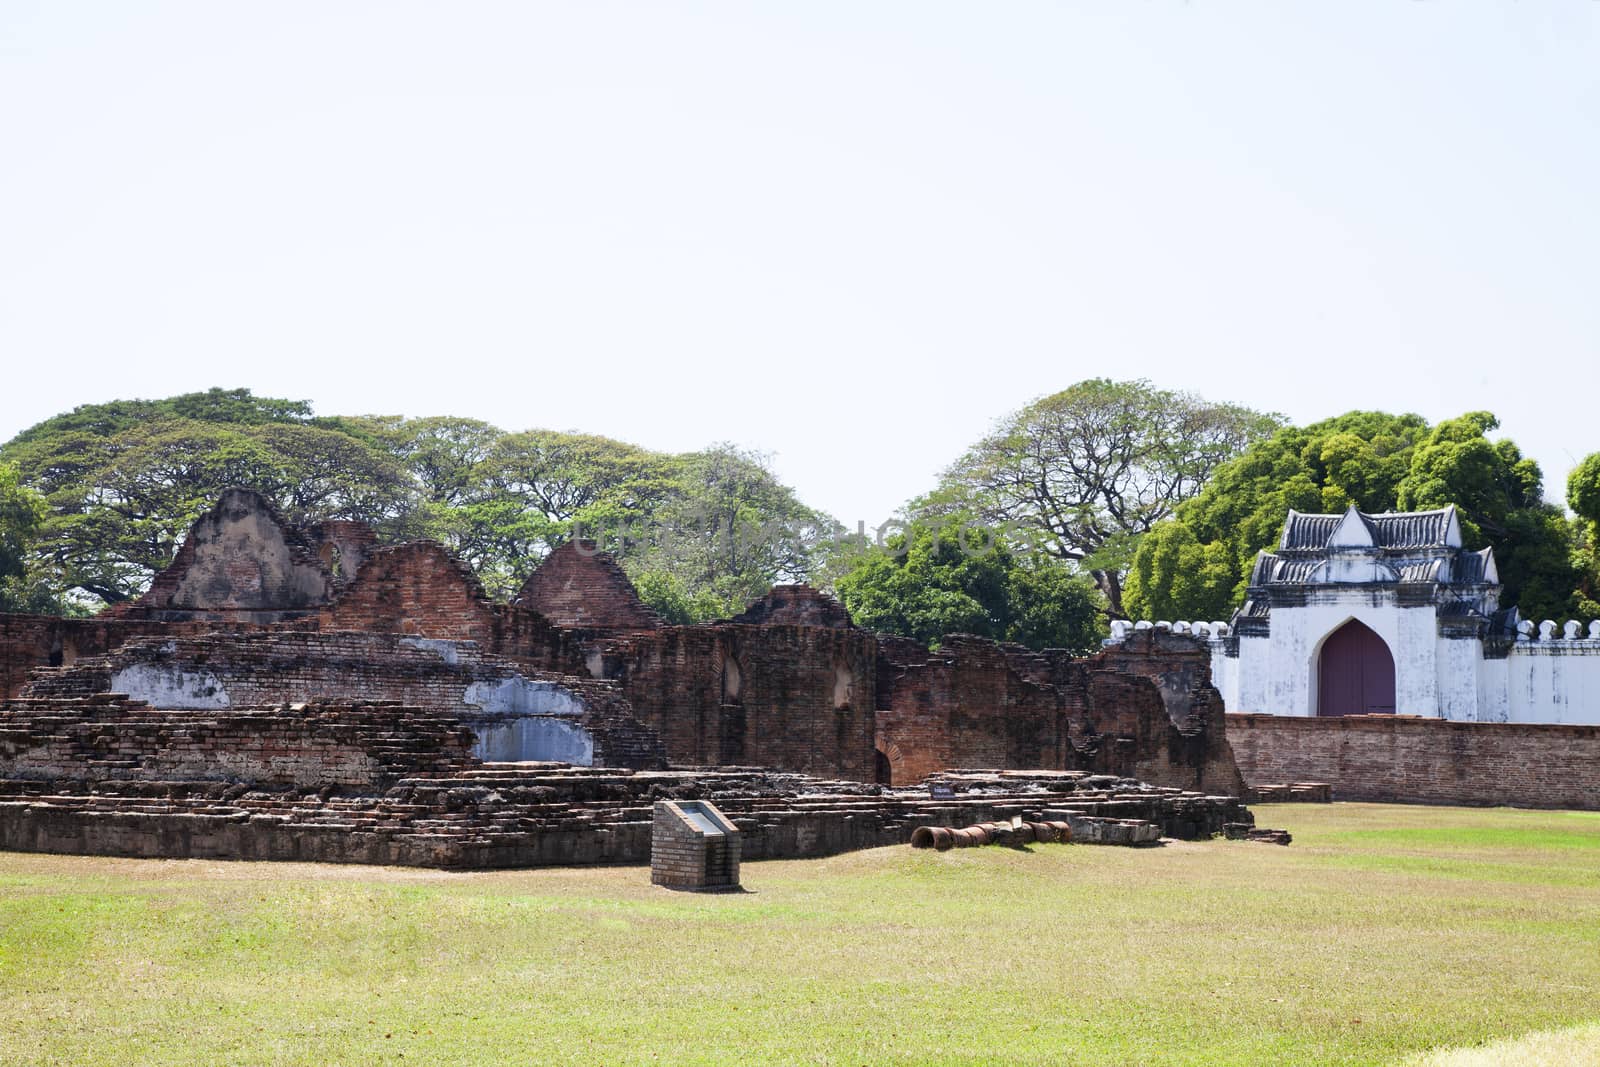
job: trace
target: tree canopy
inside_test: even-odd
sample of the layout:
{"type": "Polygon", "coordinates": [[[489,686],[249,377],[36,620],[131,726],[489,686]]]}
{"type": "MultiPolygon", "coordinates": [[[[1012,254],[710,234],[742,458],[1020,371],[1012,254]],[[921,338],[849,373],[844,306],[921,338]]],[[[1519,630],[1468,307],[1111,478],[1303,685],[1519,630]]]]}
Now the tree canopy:
{"type": "Polygon", "coordinates": [[[1353,412],[1304,427],[1285,427],[1218,468],[1207,486],[1146,537],[1136,552],[1128,583],[1128,606],[1141,617],[1171,619],[1226,619],[1242,601],[1255,555],[1276,545],[1287,511],[1336,513],[1354,504],[1365,511],[1420,510],[1456,504],[1468,548],[1493,547],[1505,591],[1502,600],[1530,617],[1561,616],[1570,606],[1578,577],[1571,563],[1569,530],[1561,511],[1543,501],[1540,469],[1509,440],[1489,441],[1485,435],[1499,425],[1492,414],[1476,411],[1431,427],[1419,415],[1353,412]]]}
{"type": "Polygon", "coordinates": [[[1095,649],[1104,635],[1101,601],[1094,584],[1062,563],[1042,554],[1022,558],[1003,538],[972,534],[973,517],[957,514],[918,524],[852,556],[833,585],[857,625],[934,644],[945,634],[966,633],[1043,648],[1064,648],[1083,655],[1095,649]]]}
{"type": "Polygon", "coordinates": [[[1191,394],[1157,389],[1145,381],[1119,382],[1093,378],[1036,401],[1006,417],[947,471],[936,501],[1004,526],[1039,550],[1085,569],[1096,580],[1112,617],[1124,617],[1122,578],[1140,537],[1202,489],[1217,466],[1273,432],[1283,420],[1238,406],[1208,402],[1191,394]]]}
{"type": "Polygon", "coordinates": [[[1594,453],[1584,458],[1570,474],[1567,485],[1567,503],[1575,514],[1573,564],[1579,575],[1579,587],[1576,597],[1575,610],[1581,617],[1600,618],[1600,453],[1594,453]]]}
{"type": "Polygon", "coordinates": [[[0,463],[0,611],[34,610],[42,606],[35,603],[36,598],[26,586],[27,554],[32,541],[45,520],[47,512],[43,498],[22,484],[14,467],[0,463]]]}
{"type": "MultiPolygon", "coordinates": [[[[224,489],[238,484],[264,492],[291,522],[352,518],[371,523],[384,541],[428,537],[444,543],[477,570],[491,596],[510,597],[549,550],[577,533],[600,535],[666,616],[688,622],[734,613],[777,581],[804,579],[814,563],[806,531],[831,524],[776,480],[763,457],[724,445],[676,456],[593,435],[536,430],[510,434],[483,421],[453,417],[313,416],[310,403],[215,389],[177,397],[84,406],[31,427],[0,449],[0,457],[14,464],[17,499],[40,505],[35,521],[4,517],[0,567],[10,567],[13,602],[22,585],[86,609],[135,597],[171,559],[184,532],[224,489]]],[[[19,503],[16,516],[34,515],[19,503]]]]}
{"type": "Polygon", "coordinates": [[[675,456],[597,435],[537,429],[511,433],[479,420],[455,417],[317,416],[308,402],[219,389],[169,398],[86,405],[38,423],[0,447],[0,609],[86,611],[137,596],[171,559],[188,526],[230,486],[258,488],[291,520],[364,519],[386,540],[436,538],[475,567],[492,596],[509,598],[549,550],[574,535],[593,537],[617,556],[651,606],[672,622],[695,622],[732,615],[779,581],[830,581],[861,623],[928,641],[958,630],[1041,646],[1091,648],[1096,633],[1082,612],[1176,619],[1227,618],[1242,600],[1255,554],[1275,544],[1287,512],[1383,511],[1457,505],[1468,548],[1493,546],[1505,589],[1502,602],[1533,618],[1600,615],[1600,452],[1582,461],[1567,483],[1574,520],[1544,500],[1540,469],[1510,440],[1490,438],[1498,424],[1490,412],[1472,412],[1431,425],[1415,414],[1353,412],[1303,427],[1282,425],[1280,418],[1137,383],[1095,379],[1041,399],[1008,416],[949,469],[934,492],[907,506],[910,532],[868,551],[840,555],[838,523],[802,502],[774,475],[767,457],[726,443],[675,456]],[[969,520],[993,530],[993,556],[963,553],[959,529],[969,520]]]}

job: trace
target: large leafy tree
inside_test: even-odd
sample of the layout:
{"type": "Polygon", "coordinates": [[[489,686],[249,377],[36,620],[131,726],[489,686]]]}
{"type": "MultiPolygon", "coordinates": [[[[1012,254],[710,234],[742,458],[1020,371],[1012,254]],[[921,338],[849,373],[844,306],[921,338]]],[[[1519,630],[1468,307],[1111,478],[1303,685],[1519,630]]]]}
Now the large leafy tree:
{"type": "Polygon", "coordinates": [[[912,524],[908,530],[849,557],[833,587],[859,626],[935,644],[948,633],[968,633],[1040,648],[1064,648],[1080,654],[1090,652],[1103,638],[1101,600],[1094,585],[1066,565],[1043,554],[1021,556],[1002,538],[972,533],[972,516],[952,514],[937,520],[912,524]]]}
{"type": "Polygon", "coordinates": [[[1579,575],[1579,588],[1573,605],[1575,613],[1584,618],[1600,618],[1600,452],[1585,457],[1570,474],[1567,485],[1567,503],[1575,515],[1573,564],[1579,575]]]}
{"type": "Polygon", "coordinates": [[[1468,548],[1493,547],[1504,590],[1503,599],[1508,606],[1515,605],[1527,619],[1563,618],[1572,608],[1580,576],[1573,564],[1571,530],[1561,509],[1544,501],[1541,471],[1534,459],[1524,457],[1512,440],[1489,441],[1486,435],[1500,425],[1493,414],[1479,411],[1439,423],[1417,447],[1407,475],[1397,487],[1397,505],[1402,511],[1456,504],[1465,542],[1468,548]]]}
{"type": "Polygon", "coordinates": [[[663,601],[652,605],[669,617],[689,616],[696,621],[735,613],[779,582],[804,581],[816,570],[818,545],[832,535],[838,525],[832,518],[803,504],[773,473],[766,455],[724,444],[674,458],[670,492],[645,523],[609,523],[610,535],[601,540],[619,551],[648,601],[658,591],[663,601]],[[687,600],[673,599],[673,588],[689,592],[687,600]]]}
{"type": "Polygon", "coordinates": [[[1303,427],[1286,426],[1216,469],[1205,489],[1178,508],[1173,518],[1158,525],[1137,548],[1128,577],[1126,606],[1135,617],[1158,619],[1228,619],[1241,600],[1256,553],[1276,544],[1288,511],[1337,513],[1353,503],[1367,512],[1393,509],[1399,483],[1409,470],[1412,452],[1429,427],[1420,416],[1353,412],[1303,427]]]}
{"type": "Polygon", "coordinates": [[[1005,418],[946,472],[937,500],[1028,536],[1038,550],[1087,570],[1098,584],[1112,617],[1124,617],[1123,579],[1140,537],[1201,490],[1215,469],[1276,429],[1282,420],[1238,406],[1208,402],[1191,394],[1161,390],[1144,381],[1118,382],[1095,378],[1041,399],[1005,418]]]}
{"type": "Polygon", "coordinates": [[[1467,548],[1494,547],[1505,591],[1503,601],[1537,618],[1562,614],[1577,582],[1569,557],[1568,527],[1560,512],[1542,501],[1539,469],[1509,441],[1491,442],[1485,435],[1498,425],[1491,414],[1473,413],[1431,427],[1419,416],[1356,411],[1305,427],[1285,427],[1217,470],[1208,486],[1147,536],[1136,551],[1128,582],[1128,607],[1142,618],[1227,619],[1243,598],[1255,555],[1276,545],[1287,511],[1338,513],[1353,504],[1369,513],[1457,505],[1467,548]]]}
{"type": "Polygon", "coordinates": [[[446,540],[477,569],[491,592],[510,596],[550,549],[576,535],[586,536],[615,527],[644,524],[675,490],[675,463],[672,457],[604,437],[537,430],[504,435],[493,441],[469,473],[468,486],[451,509],[456,533],[446,540]]]}
{"type": "Polygon", "coordinates": [[[47,511],[43,498],[22,484],[14,467],[0,463],[0,611],[35,610],[34,598],[25,584],[28,547],[45,521],[47,511]]]}

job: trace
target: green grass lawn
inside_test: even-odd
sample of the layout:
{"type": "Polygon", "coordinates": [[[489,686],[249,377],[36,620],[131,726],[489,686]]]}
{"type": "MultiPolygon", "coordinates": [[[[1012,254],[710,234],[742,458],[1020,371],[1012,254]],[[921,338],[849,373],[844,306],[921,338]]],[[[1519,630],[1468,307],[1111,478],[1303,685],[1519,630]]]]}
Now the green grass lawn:
{"type": "Polygon", "coordinates": [[[822,860],[746,864],[746,894],[706,896],[652,889],[645,868],[478,873],[201,861],[142,861],[0,854],[0,1064],[728,1063],[1390,1063],[1437,1046],[1468,1046],[1600,1020],[1600,814],[1344,805],[1256,805],[1259,823],[1293,830],[1292,847],[1237,842],[1177,843],[1147,850],[1078,846],[919,852],[894,847],[822,860]]]}

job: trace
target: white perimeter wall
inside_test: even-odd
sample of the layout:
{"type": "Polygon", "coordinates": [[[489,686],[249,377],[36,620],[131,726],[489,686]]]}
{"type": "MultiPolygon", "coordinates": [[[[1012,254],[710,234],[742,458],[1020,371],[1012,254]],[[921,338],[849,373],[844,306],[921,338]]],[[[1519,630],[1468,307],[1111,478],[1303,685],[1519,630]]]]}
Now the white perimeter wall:
{"type": "MultiPolygon", "coordinates": [[[[1600,623],[1529,626],[1503,658],[1485,658],[1481,640],[1440,638],[1433,607],[1374,606],[1369,602],[1273,608],[1270,637],[1239,636],[1237,657],[1224,654],[1228,627],[1219,623],[1137,623],[1191,633],[1211,646],[1213,678],[1228,711],[1301,716],[1315,715],[1316,662],[1323,640],[1350,619],[1358,619],[1383,638],[1395,660],[1397,713],[1466,721],[1600,725],[1600,623]]],[[[1117,642],[1136,624],[1114,624],[1111,643],[1117,642]]]]}

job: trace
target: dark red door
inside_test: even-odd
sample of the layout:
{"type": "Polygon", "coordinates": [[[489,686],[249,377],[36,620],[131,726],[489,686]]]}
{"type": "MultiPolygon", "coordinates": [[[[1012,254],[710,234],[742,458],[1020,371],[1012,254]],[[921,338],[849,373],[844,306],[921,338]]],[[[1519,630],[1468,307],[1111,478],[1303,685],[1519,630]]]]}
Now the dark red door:
{"type": "Polygon", "coordinates": [[[1395,669],[1391,653],[1381,637],[1359,621],[1350,620],[1326,639],[1320,652],[1318,716],[1395,713],[1395,669]]]}

